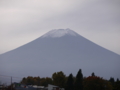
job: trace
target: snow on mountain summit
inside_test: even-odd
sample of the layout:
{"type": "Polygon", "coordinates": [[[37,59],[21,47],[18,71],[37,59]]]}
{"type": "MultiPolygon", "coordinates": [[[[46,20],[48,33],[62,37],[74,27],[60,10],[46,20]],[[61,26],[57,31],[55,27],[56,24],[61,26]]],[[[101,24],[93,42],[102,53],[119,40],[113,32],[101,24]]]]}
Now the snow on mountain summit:
{"type": "MultiPolygon", "coordinates": [[[[118,55],[90,41],[73,31],[69,29],[57,29],[55,30],[49,31],[49,32],[43,35],[43,36],[36,39],[31,42],[24,45],[20,47],[10,51],[1,55],[0,56],[0,73],[2,73],[4,75],[16,76],[21,77],[29,76],[29,75],[33,76],[40,75],[40,77],[46,77],[46,74],[49,78],[51,76],[53,72],[59,71],[63,71],[66,75],[68,75],[72,72],[74,76],[79,68],[81,68],[84,72],[85,76],[88,76],[91,72],[95,71],[94,72],[103,77],[108,78],[112,76],[116,78],[120,78],[120,74],[119,72],[120,64],[119,66],[120,60],[120,55],[118,55]]],[[[0,77],[0,81],[2,81],[1,79],[0,77]]],[[[2,79],[4,80],[3,82],[6,80],[2,79]]]]}
{"type": "Polygon", "coordinates": [[[42,36],[43,37],[54,37],[52,38],[57,37],[61,37],[65,35],[77,36],[79,35],[75,32],[69,29],[55,29],[53,30],[52,30],[42,36]]]}

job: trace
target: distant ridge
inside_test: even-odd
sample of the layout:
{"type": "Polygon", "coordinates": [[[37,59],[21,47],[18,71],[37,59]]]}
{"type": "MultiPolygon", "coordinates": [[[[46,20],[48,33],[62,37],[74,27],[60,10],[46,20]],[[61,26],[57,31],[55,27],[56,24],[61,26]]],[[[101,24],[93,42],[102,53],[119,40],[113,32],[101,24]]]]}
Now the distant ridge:
{"type": "Polygon", "coordinates": [[[92,72],[95,72],[96,75],[106,78],[114,77],[116,78],[120,78],[120,71],[119,73],[120,65],[120,55],[114,53],[90,41],[78,34],[72,30],[68,29],[56,29],[51,31],[50,31],[42,36],[29,43],[22,46],[18,48],[8,52],[0,55],[0,73],[4,74],[2,75],[17,76],[38,76],[42,77],[51,76],[53,72],[60,71],[62,71],[67,75],[71,73],[73,73],[73,75],[76,75],[76,72],[79,70],[77,69],[82,69],[83,73],[84,76],[88,76],[91,75],[92,72]]]}

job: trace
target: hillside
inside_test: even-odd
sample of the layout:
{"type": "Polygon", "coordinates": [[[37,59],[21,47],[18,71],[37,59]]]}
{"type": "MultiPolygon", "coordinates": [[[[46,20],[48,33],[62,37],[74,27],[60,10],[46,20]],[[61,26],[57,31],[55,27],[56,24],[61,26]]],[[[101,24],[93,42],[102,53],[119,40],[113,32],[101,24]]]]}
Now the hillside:
{"type": "Polygon", "coordinates": [[[8,52],[0,55],[0,73],[4,75],[15,76],[21,76],[19,77],[28,76],[39,76],[44,77],[51,76],[53,72],[60,71],[62,71],[67,75],[71,73],[73,73],[73,75],[76,75],[76,72],[81,68],[83,71],[84,76],[88,76],[93,72],[95,72],[95,74],[101,76],[105,78],[110,78],[111,76],[116,78],[120,78],[120,71],[119,73],[120,65],[120,55],[119,55],[108,50],[86,39],[80,35],[73,31],[69,29],[59,29],[57,30],[53,30],[40,37],[33,41],[22,46],[18,48],[8,52]]]}

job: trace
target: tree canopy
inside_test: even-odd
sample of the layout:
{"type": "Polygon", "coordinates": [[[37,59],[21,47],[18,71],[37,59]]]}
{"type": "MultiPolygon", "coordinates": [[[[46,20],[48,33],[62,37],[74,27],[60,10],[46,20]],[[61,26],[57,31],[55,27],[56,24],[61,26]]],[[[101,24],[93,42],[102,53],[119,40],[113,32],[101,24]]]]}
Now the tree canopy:
{"type": "Polygon", "coordinates": [[[66,84],[66,90],[73,90],[74,88],[74,82],[73,75],[71,73],[68,77],[66,84]]]}
{"type": "Polygon", "coordinates": [[[76,90],[83,90],[83,82],[82,84],[83,80],[83,77],[82,70],[80,69],[77,74],[76,77],[74,88],[76,90]]]}
{"type": "Polygon", "coordinates": [[[66,76],[61,70],[60,72],[55,73],[57,72],[53,73],[52,77],[53,81],[53,84],[59,86],[60,87],[64,87],[65,86],[66,76]]]}
{"type": "Polygon", "coordinates": [[[86,78],[85,78],[83,83],[84,87],[83,90],[112,90],[112,85],[107,81],[99,77],[95,76],[90,76],[86,78]]]}
{"type": "Polygon", "coordinates": [[[37,77],[27,76],[29,77],[24,77],[21,82],[21,84],[32,85],[44,86],[46,87],[49,85],[47,84],[52,84],[58,86],[62,88],[65,88],[67,90],[120,90],[120,81],[118,78],[115,82],[115,80],[112,76],[109,80],[106,80],[95,75],[94,72],[90,75],[92,76],[87,77],[83,77],[82,71],[80,68],[75,78],[72,74],[72,73],[67,76],[61,71],[53,73],[52,76],[53,77],[48,77],[40,78],[39,76],[37,77]]]}

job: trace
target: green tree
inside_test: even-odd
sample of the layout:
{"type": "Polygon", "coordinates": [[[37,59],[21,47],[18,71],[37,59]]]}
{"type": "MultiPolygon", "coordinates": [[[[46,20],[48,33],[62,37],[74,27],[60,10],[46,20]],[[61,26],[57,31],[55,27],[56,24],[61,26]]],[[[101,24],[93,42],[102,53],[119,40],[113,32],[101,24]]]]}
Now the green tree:
{"type": "Polygon", "coordinates": [[[21,82],[22,84],[26,84],[27,83],[27,79],[24,77],[21,82]]]}
{"type": "Polygon", "coordinates": [[[27,79],[27,84],[30,85],[34,85],[34,78],[32,76],[28,76],[27,79]]]}
{"type": "Polygon", "coordinates": [[[43,86],[47,86],[48,84],[52,84],[52,79],[48,77],[44,78],[40,78],[39,76],[37,77],[28,76],[27,78],[24,77],[21,82],[22,84],[31,85],[38,85],[39,87],[39,85],[43,86]]]}
{"type": "Polygon", "coordinates": [[[52,77],[53,81],[53,84],[62,88],[66,87],[65,86],[65,82],[66,78],[65,74],[61,71],[59,72],[55,73],[57,72],[53,73],[52,77]]]}
{"type": "Polygon", "coordinates": [[[35,77],[33,78],[34,84],[35,85],[40,85],[40,77],[38,76],[39,77],[35,77]]]}
{"type": "Polygon", "coordinates": [[[46,81],[47,85],[49,84],[53,84],[52,78],[46,77],[46,81]]]}
{"type": "Polygon", "coordinates": [[[23,84],[30,84],[34,85],[34,78],[32,76],[28,76],[27,78],[24,77],[21,82],[23,84]]]}
{"type": "Polygon", "coordinates": [[[48,77],[44,78],[41,78],[41,79],[40,83],[41,81],[40,85],[43,86],[48,86],[48,84],[52,84],[52,79],[48,77]]]}
{"type": "Polygon", "coordinates": [[[113,77],[112,76],[109,80],[114,86],[115,81],[113,77]]]}
{"type": "Polygon", "coordinates": [[[95,76],[94,71],[91,75],[91,76],[95,76]]]}
{"type": "Polygon", "coordinates": [[[66,84],[66,90],[73,90],[74,88],[74,82],[73,75],[71,73],[68,77],[66,84]]]}
{"type": "Polygon", "coordinates": [[[83,90],[112,90],[112,85],[107,81],[99,77],[95,76],[90,76],[86,78],[85,78],[83,82],[83,86],[84,86],[83,90]]]}
{"type": "Polygon", "coordinates": [[[115,81],[113,77],[110,77],[109,82],[111,82],[113,89],[114,90],[115,85],[115,81]]]}
{"type": "Polygon", "coordinates": [[[47,86],[46,79],[45,78],[41,78],[40,83],[41,86],[47,86]]]}
{"type": "Polygon", "coordinates": [[[114,90],[120,90],[120,83],[119,79],[117,79],[114,86],[114,90]]]}
{"type": "Polygon", "coordinates": [[[26,84],[31,85],[40,85],[40,77],[35,77],[29,76],[26,78],[24,77],[21,82],[23,84],[25,84],[28,85],[26,84]]]}
{"type": "Polygon", "coordinates": [[[76,90],[83,90],[83,83],[82,85],[83,81],[83,77],[82,70],[80,69],[77,74],[76,77],[74,88],[76,90]]]}

